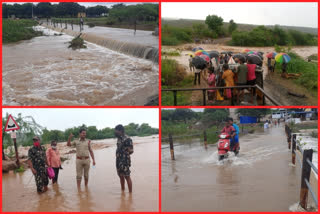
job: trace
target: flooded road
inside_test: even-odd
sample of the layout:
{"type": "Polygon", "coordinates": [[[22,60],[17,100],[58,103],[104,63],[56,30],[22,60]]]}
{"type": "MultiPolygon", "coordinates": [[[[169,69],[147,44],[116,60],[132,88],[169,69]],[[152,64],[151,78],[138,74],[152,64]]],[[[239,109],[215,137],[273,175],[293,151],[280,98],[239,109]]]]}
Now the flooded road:
{"type": "Polygon", "coordinates": [[[247,211],[289,211],[289,207],[299,201],[301,169],[290,165],[291,155],[287,148],[287,143],[284,131],[284,127],[275,127],[264,133],[258,133],[246,135],[240,138],[240,154],[236,157],[232,154],[229,158],[221,162],[218,161],[216,145],[209,146],[207,151],[199,142],[175,147],[175,155],[176,161],[170,161],[170,153],[168,149],[163,149],[162,154],[162,211],[230,211],[234,212],[247,211]]]}
{"type": "MultiPolygon", "coordinates": [[[[72,212],[131,211],[158,211],[159,207],[159,175],[159,169],[158,136],[152,136],[148,137],[133,137],[134,147],[134,152],[132,158],[131,176],[133,184],[133,193],[129,194],[127,188],[124,193],[121,192],[119,179],[116,172],[115,163],[115,149],[116,139],[100,141],[104,147],[109,146],[108,148],[94,149],[96,164],[96,168],[91,168],[89,174],[89,184],[87,190],[82,182],[81,192],[77,192],[76,181],[75,154],[69,155],[70,160],[65,161],[62,165],[63,169],[59,174],[59,184],[52,186],[50,181],[48,192],[41,195],[36,193],[36,188],[34,179],[29,169],[23,173],[19,173],[15,174],[11,172],[3,175],[2,182],[3,200],[2,205],[4,211],[44,212],[51,211],[57,212],[66,211],[72,212]]],[[[99,144],[92,140],[93,146],[99,144]]]]}
{"type": "Polygon", "coordinates": [[[87,48],[74,51],[68,48],[68,42],[74,38],[68,35],[54,36],[55,31],[40,27],[47,36],[36,37],[30,40],[8,45],[3,45],[3,105],[112,105],[143,105],[148,102],[148,98],[158,94],[158,65],[148,60],[133,57],[119,53],[92,43],[86,42],[87,48]]]}

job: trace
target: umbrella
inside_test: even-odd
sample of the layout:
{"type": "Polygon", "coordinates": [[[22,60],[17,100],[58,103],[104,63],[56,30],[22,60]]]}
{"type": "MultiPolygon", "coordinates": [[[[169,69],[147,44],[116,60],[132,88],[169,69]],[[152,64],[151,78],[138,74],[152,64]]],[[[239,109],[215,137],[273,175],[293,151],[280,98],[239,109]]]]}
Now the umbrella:
{"type": "Polygon", "coordinates": [[[247,58],[247,60],[251,59],[253,64],[261,64],[262,62],[262,58],[261,60],[260,56],[253,54],[249,54],[247,58]]]}
{"type": "Polygon", "coordinates": [[[244,48],[243,53],[246,53],[250,51],[249,49],[245,49],[244,48]]]}
{"type": "Polygon", "coordinates": [[[245,61],[246,61],[246,56],[243,54],[239,54],[241,53],[237,54],[236,54],[232,56],[235,60],[235,58],[242,59],[245,61]]]}
{"type": "Polygon", "coordinates": [[[212,58],[218,58],[219,56],[219,52],[217,51],[211,51],[209,52],[209,56],[212,60],[212,58]]]}
{"type": "Polygon", "coordinates": [[[205,68],[207,63],[206,60],[201,57],[197,56],[195,56],[192,60],[192,64],[198,69],[203,69],[205,68]]]}
{"type": "Polygon", "coordinates": [[[223,51],[223,52],[220,53],[222,54],[228,54],[228,52],[227,51],[223,51]]]}
{"type": "Polygon", "coordinates": [[[195,52],[195,55],[199,56],[203,54],[208,56],[209,58],[209,54],[205,51],[203,50],[199,50],[195,52]]]}
{"type": "Polygon", "coordinates": [[[276,62],[283,63],[288,63],[291,59],[289,55],[285,53],[280,53],[276,55],[275,58],[276,62]]]}
{"type": "Polygon", "coordinates": [[[264,52],[259,51],[258,54],[260,54],[262,57],[264,54],[264,52]]]}
{"type": "Polygon", "coordinates": [[[219,56],[219,52],[215,51],[211,51],[210,53],[209,51],[209,57],[212,58],[218,58],[219,56]]]}
{"type": "Polygon", "coordinates": [[[275,52],[270,52],[265,56],[268,58],[276,58],[274,57],[278,54],[275,52]]]}
{"type": "Polygon", "coordinates": [[[205,60],[205,61],[209,62],[210,60],[209,56],[203,54],[199,56],[205,60]]]}
{"type": "Polygon", "coordinates": [[[228,54],[233,54],[233,52],[231,51],[227,51],[228,54]]]}
{"type": "Polygon", "coordinates": [[[193,48],[192,51],[195,52],[199,50],[203,50],[203,48],[199,47],[195,47],[197,48],[193,48]]]}
{"type": "Polygon", "coordinates": [[[253,54],[258,55],[258,52],[254,51],[250,51],[246,52],[249,54],[253,54]]]}
{"type": "Polygon", "coordinates": [[[192,53],[191,53],[186,54],[193,57],[196,56],[192,53]]]}

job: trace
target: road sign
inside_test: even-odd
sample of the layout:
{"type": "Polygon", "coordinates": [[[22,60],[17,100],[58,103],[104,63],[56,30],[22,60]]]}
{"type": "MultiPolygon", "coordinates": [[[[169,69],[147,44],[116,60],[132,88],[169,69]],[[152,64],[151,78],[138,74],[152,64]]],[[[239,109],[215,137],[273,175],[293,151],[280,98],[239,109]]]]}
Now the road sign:
{"type": "Polygon", "coordinates": [[[20,128],[16,122],[10,114],[9,116],[5,127],[5,131],[11,131],[20,129],[20,128]]]}
{"type": "Polygon", "coordinates": [[[12,132],[11,134],[11,138],[14,139],[16,139],[16,132],[12,132]]]}

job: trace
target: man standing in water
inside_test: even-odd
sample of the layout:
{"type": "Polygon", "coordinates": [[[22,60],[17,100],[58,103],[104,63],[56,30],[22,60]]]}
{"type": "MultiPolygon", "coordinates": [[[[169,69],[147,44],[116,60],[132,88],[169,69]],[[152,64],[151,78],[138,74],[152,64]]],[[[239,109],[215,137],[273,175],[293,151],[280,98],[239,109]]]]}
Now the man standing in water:
{"type": "Polygon", "coordinates": [[[80,189],[82,175],[84,175],[85,183],[85,185],[87,188],[89,176],[90,162],[89,152],[93,162],[93,166],[95,166],[95,161],[94,154],[91,147],[91,141],[87,139],[86,138],[86,130],[84,129],[80,129],[79,134],[80,138],[71,143],[71,137],[72,139],[73,135],[71,132],[68,139],[67,146],[72,147],[70,146],[75,146],[76,148],[76,169],[77,177],[76,175],[78,189],[80,189]]]}
{"type": "Polygon", "coordinates": [[[130,194],[132,191],[132,183],[130,175],[131,171],[130,172],[131,160],[130,156],[133,152],[133,144],[131,138],[129,138],[126,134],[125,136],[124,127],[121,125],[117,125],[115,128],[115,135],[117,138],[116,162],[117,173],[120,179],[121,189],[123,192],[125,189],[125,179],[127,182],[128,187],[130,194]]]}
{"type": "Polygon", "coordinates": [[[83,30],[84,21],[82,16],[80,16],[80,30],[83,30]]]}
{"type": "Polygon", "coordinates": [[[43,193],[47,191],[49,187],[47,187],[49,182],[46,169],[46,165],[48,166],[46,155],[46,152],[44,147],[40,145],[40,141],[39,137],[35,136],[34,138],[33,136],[33,146],[29,149],[28,154],[28,164],[31,170],[34,175],[38,193],[43,193]]]}

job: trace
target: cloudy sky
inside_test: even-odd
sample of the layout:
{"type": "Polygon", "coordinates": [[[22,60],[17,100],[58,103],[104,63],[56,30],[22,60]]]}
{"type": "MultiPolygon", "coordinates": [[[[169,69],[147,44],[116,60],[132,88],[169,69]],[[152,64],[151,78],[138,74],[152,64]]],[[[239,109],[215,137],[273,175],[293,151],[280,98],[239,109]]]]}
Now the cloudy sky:
{"type": "Polygon", "coordinates": [[[317,3],[308,2],[300,3],[243,3],[238,2],[222,3],[223,2],[215,3],[200,2],[194,3],[170,3],[166,2],[161,4],[161,13],[162,18],[173,18],[177,19],[181,18],[188,19],[194,19],[205,20],[206,16],[215,14],[222,17],[226,23],[232,19],[237,23],[265,25],[273,25],[277,24],[281,25],[294,26],[311,27],[318,28],[318,16],[317,3]]]}
{"type": "Polygon", "coordinates": [[[151,126],[155,128],[159,128],[159,110],[156,108],[95,108],[88,109],[78,108],[58,108],[54,109],[40,108],[12,108],[7,109],[3,109],[3,117],[7,113],[17,117],[18,113],[22,113],[22,116],[32,116],[37,123],[50,130],[53,129],[63,130],[76,126],[80,126],[85,123],[88,126],[96,126],[99,130],[106,127],[110,127],[112,128],[119,124],[127,125],[132,122],[138,124],[147,123],[151,126]]]}

